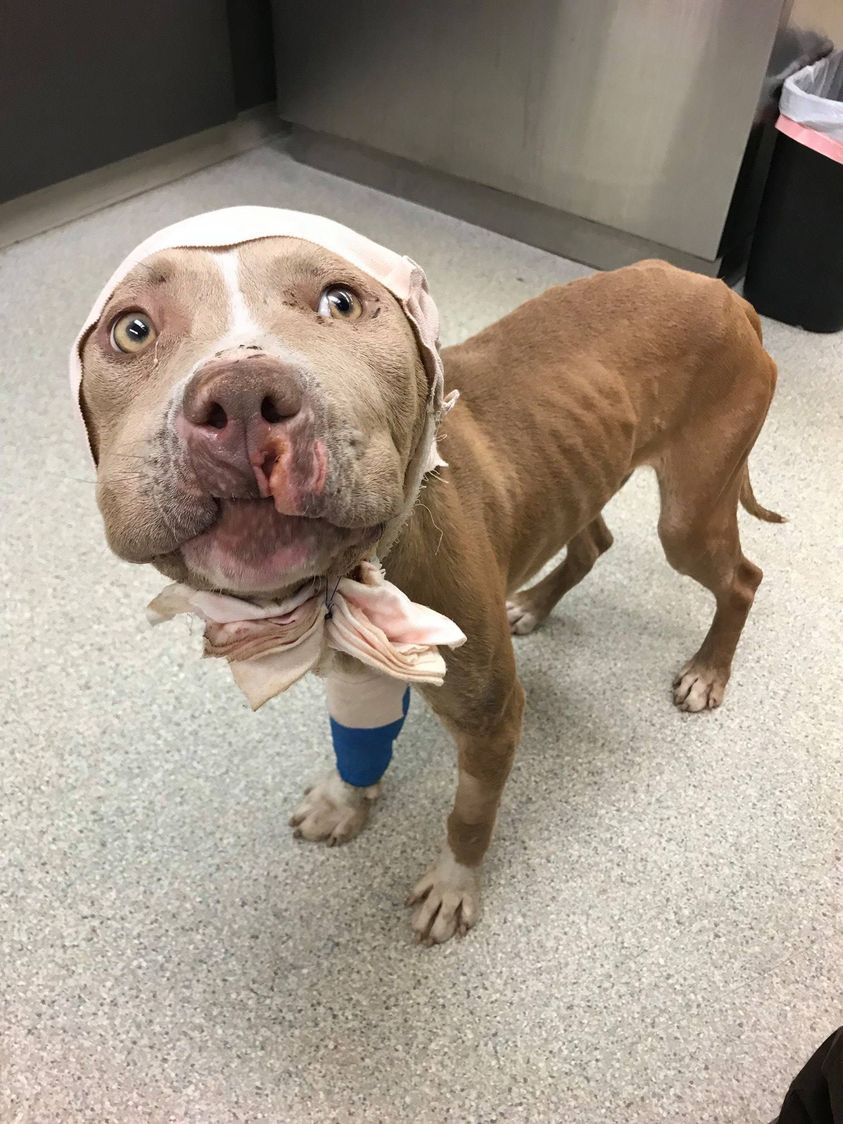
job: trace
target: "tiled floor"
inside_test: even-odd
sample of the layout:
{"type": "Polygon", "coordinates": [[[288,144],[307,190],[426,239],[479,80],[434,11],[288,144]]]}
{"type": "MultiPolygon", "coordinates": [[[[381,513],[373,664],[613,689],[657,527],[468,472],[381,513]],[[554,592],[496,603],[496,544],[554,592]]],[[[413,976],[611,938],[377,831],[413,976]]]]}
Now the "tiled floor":
{"type": "Polygon", "coordinates": [[[484,921],[466,940],[427,952],[412,943],[401,899],[437,848],[455,779],[449,739],[416,701],[378,814],[362,838],[338,851],[294,843],[285,815],[329,750],[318,682],[309,681],[253,716],[220,665],[203,661],[178,625],[149,632],[142,609],[162,579],[107,554],[66,390],[65,353],[109,269],[148,232],[192,212],[243,201],[276,204],[330,214],[423,262],[443,313],[446,342],[461,338],[549,284],[579,275],[584,267],[295,164],[272,144],[4,251],[0,257],[0,391],[4,671],[0,827],[0,1120],[17,1124],[226,1124],[230,1122],[557,1121],[567,1124],[765,1124],[775,1113],[792,1074],[843,1017],[841,616],[843,340],[767,324],[767,344],[780,365],[780,391],[752,462],[758,498],[792,517],[784,528],[744,520],[746,551],[766,572],[723,711],[698,717],[675,714],[667,690],[671,672],[696,647],[711,611],[705,594],[667,568],[656,539],[653,481],[637,477],[607,511],[617,545],[539,634],[518,644],[530,707],[487,875],[484,921]]]}

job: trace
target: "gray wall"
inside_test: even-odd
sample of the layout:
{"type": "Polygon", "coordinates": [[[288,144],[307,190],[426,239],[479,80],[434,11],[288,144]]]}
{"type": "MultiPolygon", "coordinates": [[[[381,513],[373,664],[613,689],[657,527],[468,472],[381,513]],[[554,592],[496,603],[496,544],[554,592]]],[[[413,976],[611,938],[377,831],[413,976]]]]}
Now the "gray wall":
{"type": "Polygon", "coordinates": [[[18,0],[3,7],[0,55],[0,202],[152,147],[232,119],[236,111],[226,0],[145,0],[143,4],[126,0],[18,0]]]}
{"type": "Polygon", "coordinates": [[[272,11],[270,0],[228,0],[229,30],[237,110],[243,110],[275,100],[276,94],[272,11]]]}

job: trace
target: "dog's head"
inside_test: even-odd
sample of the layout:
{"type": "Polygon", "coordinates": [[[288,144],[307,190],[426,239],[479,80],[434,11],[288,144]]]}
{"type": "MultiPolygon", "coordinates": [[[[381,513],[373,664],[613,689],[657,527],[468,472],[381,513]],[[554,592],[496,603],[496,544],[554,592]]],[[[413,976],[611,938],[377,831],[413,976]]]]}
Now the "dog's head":
{"type": "Polygon", "coordinates": [[[107,284],[72,350],[71,377],[97,467],[97,495],[110,547],[125,560],[151,563],[174,580],[243,595],[277,595],[313,575],[342,575],[396,531],[416,497],[422,475],[435,455],[435,424],[442,407],[442,372],[436,344],[437,316],[419,267],[330,221],[268,208],[233,208],[176,224],[139,246],[107,284]]]}

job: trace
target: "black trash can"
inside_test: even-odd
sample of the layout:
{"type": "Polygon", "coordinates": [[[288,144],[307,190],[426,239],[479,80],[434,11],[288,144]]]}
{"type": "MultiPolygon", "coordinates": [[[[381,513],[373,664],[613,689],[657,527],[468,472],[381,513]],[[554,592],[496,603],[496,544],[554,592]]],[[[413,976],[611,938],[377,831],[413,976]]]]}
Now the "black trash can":
{"type": "Polygon", "coordinates": [[[843,144],[833,138],[837,115],[843,123],[843,61],[832,56],[788,79],[782,99],[782,110],[814,115],[805,125],[786,116],[779,117],[779,130],[748,264],[743,292],[761,314],[817,332],[833,332],[843,329],[843,144]],[[807,91],[812,83],[803,76],[819,69],[825,74],[824,93],[833,95],[821,98],[807,91]],[[795,78],[797,99],[787,103],[788,86],[795,78]],[[833,130],[830,137],[819,130],[826,126],[833,130]]]}

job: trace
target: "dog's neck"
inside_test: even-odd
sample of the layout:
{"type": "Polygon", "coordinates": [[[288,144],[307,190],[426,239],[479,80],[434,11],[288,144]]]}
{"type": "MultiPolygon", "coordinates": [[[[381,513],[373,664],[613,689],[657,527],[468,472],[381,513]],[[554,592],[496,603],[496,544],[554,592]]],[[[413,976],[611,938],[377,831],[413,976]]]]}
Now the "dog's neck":
{"type": "Polygon", "coordinates": [[[394,546],[417,504],[424,485],[425,478],[439,468],[448,467],[439,452],[436,438],[440,420],[457,404],[459,391],[453,390],[444,398],[440,412],[430,408],[426,411],[424,426],[405,474],[405,501],[402,510],[388,522],[384,531],[374,550],[378,558],[384,560],[394,546]]]}

